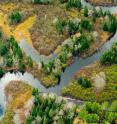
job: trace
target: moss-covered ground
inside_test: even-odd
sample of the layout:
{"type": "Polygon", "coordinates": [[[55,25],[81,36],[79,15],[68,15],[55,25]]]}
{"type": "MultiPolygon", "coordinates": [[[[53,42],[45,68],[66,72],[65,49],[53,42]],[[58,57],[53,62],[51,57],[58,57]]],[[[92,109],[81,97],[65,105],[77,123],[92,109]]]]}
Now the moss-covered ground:
{"type": "MultiPolygon", "coordinates": [[[[79,99],[86,101],[96,101],[100,102],[107,101],[112,101],[116,99],[117,99],[117,77],[116,79],[117,75],[117,65],[105,66],[103,66],[98,63],[94,64],[93,64],[80,70],[74,77],[74,79],[70,82],[68,86],[67,86],[62,89],[62,93],[63,95],[70,96],[74,98],[79,99]],[[95,85],[95,83],[92,78],[99,74],[101,72],[105,73],[106,77],[105,83],[106,82],[105,86],[100,90],[101,89],[96,90],[95,85]],[[88,88],[83,88],[82,86],[77,83],[77,78],[81,76],[81,77],[85,77],[89,79],[90,81],[91,79],[92,87],[88,88]]],[[[101,84],[100,80],[98,83],[100,83],[99,85],[101,86],[101,84]]]]}

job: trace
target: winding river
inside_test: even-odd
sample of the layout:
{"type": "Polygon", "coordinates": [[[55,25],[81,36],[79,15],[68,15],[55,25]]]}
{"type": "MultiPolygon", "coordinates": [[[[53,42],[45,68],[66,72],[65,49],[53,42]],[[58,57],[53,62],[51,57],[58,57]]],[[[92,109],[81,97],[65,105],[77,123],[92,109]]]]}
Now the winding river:
{"type": "MultiPolygon", "coordinates": [[[[60,95],[61,95],[61,88],[67,85],[71,79],[72,79],[74,74],[79,70],[85,66],[87,66],[92,63],[96,61],[100,58],[104,51],[108,50],[115,41],[116,43],[117,37],[117,31],[114,36],[100,48],[98,52],[94,53],[93,55],[84,59],[77,57],[75,58],[75,62],[68,67],[66,68],[64,73],[62,73],[61,78],[60,84],[54,87],[48,88],[48,89],[41,85],[40,81],[35,78],[34,77],[34,76],[26,72],[22,75],[21,73],[13,74],[9,73],[5,74],[3,78],[0,79],[0,116],[2,116],[4,112],[6,104],[5,96],[4,91],[5,86],[10,82],[8,81],[17,80],[21,80],[26,82],[32,86],[39,89],[39,91],[49,93],[47,92],[52,92],[57,94],[60,95]]],[[[51,57],[47,57],[39,55],[34,49],[29,46],[25,40],[21,40],[23,41],[19,44],[21,48],[25,51],[27,55],[31,56],[32,59],[37,63],[41,60],[47,63],[48,62],[56,57],[56,56],[54,53],[51,57]]],[[[114,7],[102,7],[103,10],[108,10],[112,13],[113,13],[117,12],[117,8],[116,6],[114,7]]],[[[85,6],[85,5],[89,7],[89,8],[94,7],[88,3],[87,3],[83,0],[81,0],[83,5],[85,6]]],[[[75,100],[75,102],[79,102],[79,100],[75,100]]]]}

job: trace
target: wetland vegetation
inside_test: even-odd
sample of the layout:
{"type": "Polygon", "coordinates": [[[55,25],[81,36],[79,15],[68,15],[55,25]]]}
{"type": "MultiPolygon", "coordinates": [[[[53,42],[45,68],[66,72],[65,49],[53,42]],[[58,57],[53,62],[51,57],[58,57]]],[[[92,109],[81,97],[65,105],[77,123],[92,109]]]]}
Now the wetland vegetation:
{"type": "Polygon", "coordinates": [[[116,105],[117,101],[113,101],[110,105],[110,103],[106,101],[102,103],[92,102],[87,102],[77,105],[73,102],[69,102],[66,98],[59,96],[53,93],[41,93],[36,89],[35,89],[28,85],[24,82],[14,81],[11,82],[6,86],[5,91],[7,98],[8,106],[6,112],[4,116],[0,122],[3,124],[13,124],[17,123],[30,124],[34,123],[37,124],[48,124],[52,123],[63,124],[75,124],[84,123],[82,124],[91,123],[102,123],[106,124],[111,122],[116,124],[116,119],[117,115],[116,110],[117,112],[117,107],[116,105]],[[22,98],[22,101],[19,99],[22,98]]]}
{"type": "Polygon", "coordinates": [[[110,50],[106,51],[102,56],[99,62],[97,62],[82,69],[77,73],[75,74],[74,78],[70,83],[69,85],[62,89],[62,93],[65,95],[67,95],[78,99],[87,100],[102,102],[106,100],[109,101],[113,101],[111,100],[116,99],[117,93],[116,86],[117,88],[116,79],[116,71],[117,67],[116,62],[116,49],[117,43],[115,43],[110,50]],[[79,93],[80,91],[80,95],[79,93]]]}
{"type": "MultiPolygon", "coordinates": [[[[41,80],[44,85],[44,86],[48,87],[53,86],[59,83],[61,75],[61,74],[73,61],[75,56],[77,56],[86,57],[91,55],[99,49],[115,32],[117,27],[116,22],[116,17],[113,15],[108,11],[102,11],[102,9],[88,9],[87,7],[83,7],[80,0],[70,1],[71,0],[60,2],[62,1],[58,1],[50,3],[49,1],[45,1],[45,3],[42,2],[37,0],[38,1],[34,1],[33,0],[34,4],[28,4],[28,6],[26,6],[21,2],[19,2],[15,7],[15,3],[10,5],[9,10],[11,11],[6,12],[8,15],[11,26],[13,29],[17,24],[16,30],[12,33],[15,38],[16,36],[16,41],[21,42],[23,37],[26,37],[27,42],[29,42],[31,47],[33,47],[40,53],[38,54],[43,54],[36,49],[37,46],[39,50],[41,46],[42,50],[43,49],[42,51],[48,51],[48,47],[54,52],[54,48],[56,48],[55,53],[58,57],[46,64],[42,61],[41,64],[39,61],[39,67],[35,64],[35,68],[40,68],[37,70],[30,68],[25,70],[29,71],[27,72],[32,72],[35,76],[41,80]],[[57,40],[57,39],[54,41],[53,35],[57,38],[62,38],[60,41],[64,42],[59,46],[57,47],[58,41],[57,40]],[[41,12],[37,12],[41,9],[44,9],[44,11],[40,13],[41,12]],[[34,40],[31,36],[35,37],[35,33],[36,33],[36,37],[34,40]],[[43,35],[47,37],[43,39],[40,39],[44,36],[43,35]],[[51,10],[53,6],[57,9],[55,9],[51,10]],[[50,43],[50,37],[51,37],[52,35],[52,39],[50,43]],[[27,18],[30,19],[30,23],[29,20],[27,22],[27,18]],[[57,44],[55,45],[54,45],[53,41],[57,44]],[[39,18],[40,15],[43,18],[39,18]],[[27,26],[31,24],[33,26],[27,26]],[[34,15],[35,19],[33,20],[34,15]],[[35,41],[36,43],[36,48],[35,45],[35,41]],[[44,49],[42,48],[44,45],[44,49]],[[34,21],[33,23],[31,22],[34,21]],[[25,29],[24,31],[22,30],[25,29]],[[47,33],[45,32],[48,31],[47,33]],[[49,37],[48,35],[49,32],[49,37]],[[47,38],[47,43],[46,41],[47,38]]],[[[25,63],[24,65],[22,64],[24,70],[25,68],[25,63]]],[[[5,10],[4,6],[2,9],[5,10]]],[[[49,52],[48,56],[51,53],[49,52]]]]}
{"type": "MultiPolygon", "coordinates": [[[[72,65],[76,59],[82,59],[84,60],[100,50],[99,49],[116,34],[117,24],[117,20],[116,13],[112,14],[111,12],[99,7],[92,6],[91,8],[83,5],[83,1],[79,0],[10,0],[12,1],[6,0],[0,2],[0,72],[1,84],[3,78],[8,72],[13,73],[21,72],[23,74],[26,72],[32,74],[35,78],[39,80],[42,85],[47,88],[54,86],[59,85],[62,75],[68,67],[72,66],[72,65]],[[23,41],[27,42],[27,45],[30,46],[30,50],[34,50],[41,57],[49,58],[49,63],[42,60],[38,61],[38,63],[32,59],[32,56],[28,56],[26,51],[20,47],[20,46],[23,41]]],[[[114,43],[110,49],[103,53],[99,60],[79,70],[65,87],[61,87],[61,92],[63,96],[59,96],[53,93],[44,93],[35,88],[31,86],[26,82],[21,80],[13,80],[3,87],[0,83],[1,92],[4,89],[6,98],[5,104],[6,106],[5,112],[0,120],[0,124],[89,124],[116,124],[117,122],[117,58],[117,43],[114,43]]]]}

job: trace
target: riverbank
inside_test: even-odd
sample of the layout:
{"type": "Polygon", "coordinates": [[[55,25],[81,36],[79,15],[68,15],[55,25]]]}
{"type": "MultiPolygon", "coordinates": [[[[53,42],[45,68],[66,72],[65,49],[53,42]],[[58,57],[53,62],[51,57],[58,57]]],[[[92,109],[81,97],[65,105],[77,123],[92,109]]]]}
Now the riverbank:
{"type": "MultiPolygon", "coordinates": [[[[11,73],[15,73],[19,72],[24,73],[23,74],[26,72],[33,75],[34,77],[35,78],[39,80],[41,84],[47,88],[51,86],[51,87],[57,85],[59,81],[58,80],[54,75],[46,75],[40,67],[39,69],[39,66],[35,63],[33,63],[33,67],[25,66],[25,68],[26,69],[22,70],[24,72],[21,72],[21,70],[20,70],[18,66],[14,67],[6,67],[1,69],[5,72],[4,73],[1,77],[1,79],[4,75],[5,74],[9,72],[11,73]]],[[[25,65],[27,63],[26,61],[25,65]]]]}
{"type": "Polygon", "coordinates": [[[62,94],[66,96],[71,96],[73,98],[82,100],[91,101],[103,102],[104,101],[112,101],[116,99],[117,99],[116,83],[114,82],[117,82],[116,79],[117,74],[116,73],[117,65],[107,66],[103,66],[98,62],[94,63],[96,64],[92,64],[86,67],[82,68],[79,72],[75,74],[74,78],[70,81],[69,85],[63,88],[62,90],[62,94]],[[83,79],[87,79],[90,80],[91,83],[91,87],[87,88],[82,87],[79,83],[78,85],[78,79],[82,77],[83,79]]]}
{"type": "Polygon", "coordinates": [[[116,78],[117,74],[116,71],[117,67],[116,62],[116,49],[117,43],[114,43],[110,49],[108,51],[104,52],[100,58],[100,61],[97,62],[93,64],[90,64],[90,65],[83,68],[81,68],[81,70],[75,74],[73,78],[68,85],[69,86],[64,87],[62,90],[63,95],[68,96],[70,96],[77,99],[89,101],[95,101],[102,102],[106,100],[111,102],[112,101],[117,99],[117,87],[116,82],[117,82],[116,78]]]}
{"type": "Polygon", "coordinates": [[[50,75],[46,76],[42,69],[41,64],[41,62],[38,63],[38,64],[32,61],[31,57],[25,55],[27,54],[23,52],[19,46],[17,42],[14,38],[15,37],[6,38],[5,36],[5,39],[3,34],[0,39],[1,39],[0,50],[1,59],[0,60],[0,78],[2,78],[5,74],[9,72],[11,73],[15,73],[19,72],[23,73],[27,72],[31,73],[35,77],[42,82],[44,82],[46,87],[50,86],[50,85],[52,86],[58,83],[57,77],[56,79],[53,75],[50,75]]]}

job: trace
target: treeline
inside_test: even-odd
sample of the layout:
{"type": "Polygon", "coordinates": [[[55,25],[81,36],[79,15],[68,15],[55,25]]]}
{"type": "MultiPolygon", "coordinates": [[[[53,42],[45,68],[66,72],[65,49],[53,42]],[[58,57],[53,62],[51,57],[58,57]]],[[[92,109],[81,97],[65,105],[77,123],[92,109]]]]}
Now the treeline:
{"type": "Polygon", "coordinates": [[[26,57],[19,46],[17,42],[14,38],[12,35],[11,37],[7,39],[2,39],[1,37],[0,48],[0,55],[2,62],[1,60],[0,67],[0,77],[1,77],[6,73],[8,68],[11,69],[7,71],[14,72],[16,71],[25,72],[26,66],[32,67],[33,66],[33,62],[31,58],[30,57],[26,57]]]}
{"type": "Polygon", "coordinates": [[[50,124],[54,123],[59,124],[72,124],[73,122],[73,120],[75,116],[76,105],[72,103],[73,104],[69,104],[64,98],[60,97],[59,97],[56,95],[52,93],[46,94],[38,94],[38,90],[34,89],[36,90],[33,90],[34,101],[34,105],[31,112],[29,117],[26,120],[26,124],[33,124],[31,123],[40,124],[50,124]]]}
{"type": "Polygon", "coordinates": [[[91,123],[110,124],[116,124],[117,114],[117,101],[113,101],[111,104],[108,102],[104,102],[100,104],[96,102],[85,102],[81,105],[75,105],[75,104],[70,102],[70,103],[63,98],[52,93],[46,94],[47,93],[41,94],[39,94],[37,89],[34,89],[32,95],[33,93],[34,99],[34,104],[31,112],[29,116],[26,120],[26,124],[30,124],[34,123],[39,124],[73,124],[74,120],[77,119],[78,119],[79,122],[91,124],[91,123]]]}

